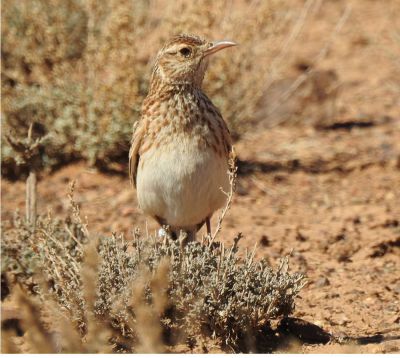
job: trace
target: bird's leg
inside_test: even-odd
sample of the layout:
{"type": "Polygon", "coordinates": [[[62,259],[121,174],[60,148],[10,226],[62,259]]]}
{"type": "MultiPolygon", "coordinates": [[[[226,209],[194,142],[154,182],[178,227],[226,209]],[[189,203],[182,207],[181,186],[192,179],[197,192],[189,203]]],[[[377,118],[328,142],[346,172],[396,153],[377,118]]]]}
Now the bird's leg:
{"type": "Polygon", "coordinates": [[[189,242],[193,242],[196,241],[196,230],[190,230],[192,231],[188,231],[188,240],[189,242]]]}
{"type": "Polygon", "coordinates": [[[207,235],[209,235],[211,238],[211,228],[210,217],[207,217],[206,219],[207,235]]]}

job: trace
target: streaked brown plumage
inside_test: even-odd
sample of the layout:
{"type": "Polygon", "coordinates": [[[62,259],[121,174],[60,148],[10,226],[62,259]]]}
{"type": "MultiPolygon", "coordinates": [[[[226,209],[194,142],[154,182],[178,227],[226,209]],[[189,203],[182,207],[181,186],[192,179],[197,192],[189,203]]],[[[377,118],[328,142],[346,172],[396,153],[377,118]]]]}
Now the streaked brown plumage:
{"type": "Polygon", "coordinates": [[[168,225],[172,233],[179,234],[180,230],[186,231],[192,239],[199,228],[206,222],[208,231],[210,230],[209,221],[214,211],[223,206],[226,198],[220,189],[228,190],[228,160],[231,147],[231,139],[229,131],[219,111],[202,91],[201,86],[208,63],[209,55],[236,44],[227,41],[212,43],[195,36],[180,35],[175,37],[164,46],[157,56],[152,75],[150,89],[142,107],[142,115],[134,130],[129,158],[129,171],[131,180],[137,191],[138,203],[144,213],[156,219],[160,225],[168,225]]]}

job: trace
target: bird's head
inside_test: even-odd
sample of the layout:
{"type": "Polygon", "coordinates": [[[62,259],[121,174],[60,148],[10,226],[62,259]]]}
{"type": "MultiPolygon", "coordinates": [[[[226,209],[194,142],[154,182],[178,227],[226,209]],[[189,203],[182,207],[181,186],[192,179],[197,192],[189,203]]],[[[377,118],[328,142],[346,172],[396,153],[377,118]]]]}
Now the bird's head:
{"type": "Polygon", "coordinates": [[[208,64],[209,56],[225,48],[237,45],[233,42],[229,41],[223,41],[209,42],[199,37],[191,35],[178,35],[170,40],[160,51],[157,56],[156,62],[153,71],[152,82],[174,85],[181,85],[188,84],[200,87],[208,64]]]}

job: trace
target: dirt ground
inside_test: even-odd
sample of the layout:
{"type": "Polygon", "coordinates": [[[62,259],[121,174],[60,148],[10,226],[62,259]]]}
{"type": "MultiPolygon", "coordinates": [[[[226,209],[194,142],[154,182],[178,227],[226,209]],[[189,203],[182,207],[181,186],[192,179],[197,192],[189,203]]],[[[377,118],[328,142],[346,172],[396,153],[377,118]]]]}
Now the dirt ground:
{"type": "MultiPolygon", "coordinates": [[[[298,300],[294,316],[318,326],[335,337],[335,341],[325,345],[312,343],[303,337],[277,350],[313,353],[400,353],[400,98],[400,39],[392,46],[392,30],[400,29],[399,19],[392,10],[399,8],[396,2],[360,1],[326,1],[291,51],[292,66],[286,77],[298,76],[309,59],[315,59],[347,2],[352,5],[351,13],[341,32],[334,40],[327,55],[315,65],[315,70],[298,90],[273,113],[265,113],[236,144],[239,161],[239,172],[237,192],[219,239],[229,244],[239,231],[245,235],[240,244],[243,250],[257,247],[257,256],[267,258],[273,266],[281,256],[291,253],[291,268],[306,273],[309,281],[298,300]],[[337,91],[332,111],[320,113],[326,101],[318,96],[319,80],[324,73],[334,73],[337,91]],[[284,120],[308,105],[315,110],[304,114],[301,121],[284,120]],[[284,124],[272,125],[272,118],[284,124]],[[338,344],[341,339],[349,344],[338,344]]],[[[75,163],[41,179],[38,186],[39,212],[44,214],[50,209],[54,215],[63,215],[68,207],[67,195],[68,182],[76,180],[76,198],[88,220],[90,232],[108,235],[113,231],[129,233],[135,225],[150,232],[158,228],[154,222],[146,219],[137,207],[134,190],[130,188],[126,168],[121,168],[121,174],[104,174],[89,168],[83,163],[75,163]]],[[[15,208],[24,211],[24,183],[2,180],[2,220],[10,219],[15,208]]],[[[283,82],[265,94],[265,106],[271,106],[271,99],[287,85],[283,82]]]]}

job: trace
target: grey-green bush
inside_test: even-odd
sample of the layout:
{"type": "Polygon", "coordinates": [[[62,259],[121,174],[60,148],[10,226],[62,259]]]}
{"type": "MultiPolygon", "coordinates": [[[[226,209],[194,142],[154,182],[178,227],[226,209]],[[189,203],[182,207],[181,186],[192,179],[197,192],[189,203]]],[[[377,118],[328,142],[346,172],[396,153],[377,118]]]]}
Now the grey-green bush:
{"type": "MultiPolygon", "coordinates": [[[[160,332],[157,342],[152,342],[148,350],[157,343],[159,347],[156,351],[167,351],[169,346],[190,341],[195,344],[206,338],[215,340],[222,348],[227,347],[236,351],[245,351],[253,347],[246,341],[274,320],[287,316],[293,311],[295,298],[306,281],[302,275],[289,273],[286,257],[275,271],[264,261],[254,260],[254,252],[239,259],[237,241],[230,249],[218,244],[192,242],[184,245],[182,241],[160,240],[153,237],[143,237],[136,230],[133,240],[127,241],[119,235],[98,239],[91,238],[76,209],[65,221],[39,217],[34,231],[23,219],[17,217],[13,223],[3,229],[2,273],[8,275],[11,282],[19,282],[31,293],[40,297],[44,310],[51,296],[72,327],[81,335],[84,343],[92,328],[91,320],[95,320],[97,328],[102,327],[109,333],[109,342],[113,351],[124,352],[145,351],[147,335],[142,334],[145,325],[152,324],[150,331],[160,332]],[[86,248],[93,244],[93,239],[98,249],[90,251],[86,248]],[[89,261],[96,262],[95,268],[87,265],[89,261]]],[[[61,349],[68,353],[67,346],[61,349]]],[[[91,350],[86,346],[85,351],[91,350]]]]}

